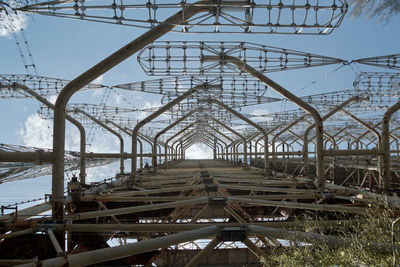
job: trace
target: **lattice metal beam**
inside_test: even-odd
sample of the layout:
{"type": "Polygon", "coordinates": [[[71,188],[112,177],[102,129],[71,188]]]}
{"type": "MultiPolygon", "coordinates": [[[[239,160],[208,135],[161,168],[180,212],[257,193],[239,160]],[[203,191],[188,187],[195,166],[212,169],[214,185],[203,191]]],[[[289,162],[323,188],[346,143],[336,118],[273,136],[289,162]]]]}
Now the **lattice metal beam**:
{"type": "Polygon", "coordinates": [[[390,72],[362,72],[358,74],[353,84],[356,90],[388,90],[398,92],[400,87],[400,73],[390,72]]]}
{"type": "Polygon", "coordinates": [[[353,62],[361,64],[369,65],[379,67],[387,68],[396,70],[400,70],[400,54],[391,54],[393,55],[388,55],[375,57],[365,58],[351,61],[353,62]]]}
{"type": "Polygon", "coordinates": [[[61,1],[40,2],[19,9],[20,10],[36,14],[83,20],[146,28],[152,28],[160,24],[172,13],[182,12],[188,6],[195,6],[205,8],[203,12],[188,20],[183,20],[178,24],[172,24],[178,27],[173,31],[180,32],[203,33],[244,33],[291,34],[317,34],[322,35],[330,33],[340,25],[348,9],[348,3],[344,0],[304,1],[296,0],[235,0],[229,1],[223,0],[201,1],[167,1],[144,0],[131,3],[121,0],[90,0],[67,0],[61,1]]]}
{"type": "Polygon", "coordinates": [[[225,75],[223,76],[214,77],[202,76],[179,76],[138,82],[118,85],[114,86],[116,88],[135,91],[151,93],[165,95],[162,99],[161,103],[164,104],[170,101],[174,98],[193,87],[205,83],[219,86],[218,90],[214,88],[198,92],[189,99],[193,106],[197,103],[197,99],[211,97],[221,99],[226,103],[234,107],[238,107],[269,103],[282,100],[281,99],[267,96],[268,88],[257,80],[250,76],[244,75],[239,76],[225,75]]]}
{"type": "MultiPolygon", "coordinates": [[[[60,79],[56,78],[52,78],[34,75],[10,74],[0,74],[0,98],[31,98],[33,97],[22,90],[19,90],[17,85],[24,85],[33,90],[42,96],[47,96],[54,95],[58,94],[65,85],[69,83],[69,80],[60,79]]],[[[91,83],[81,89],[83,90],[102,89],[108,87],[103,85],[91,83]]]]}
{"type": "Polygon", "coordinates": [[[206,62],[203,60],[204,56],[219,56],[222,58],[226,55],[232,56],[245,61],[254,68],[263,73],[313,67],[333,64],[346,63],[341,59],[329,57],[308,53],[251,43],[241,42],[195,42],[191,41],[187,42],[155,42],[140,51],[137,58],[139,63],[147,75],[179,75],[183,73],[185,75],[201,75],[244,74],[237,67],[230,63],[214,62],[206,62]]]}

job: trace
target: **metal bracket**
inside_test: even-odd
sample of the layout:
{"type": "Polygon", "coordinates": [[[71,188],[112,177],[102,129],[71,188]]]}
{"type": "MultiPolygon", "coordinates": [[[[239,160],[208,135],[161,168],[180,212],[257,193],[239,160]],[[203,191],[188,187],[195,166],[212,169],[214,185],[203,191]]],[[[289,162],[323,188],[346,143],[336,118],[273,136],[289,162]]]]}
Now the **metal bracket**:
{"type": "Polygon", "coordinates": [[[227,197],[209,197],[208,202],[208,206],[211,207],[225,207],[227,202],[227,197]]]}
{"type": "Polygon", "coordinates": [[[208,176],[209,177],[205,177],[201,176],[200,178],[202,179],[202,183],[206,185],[213,184],[214,181],[213,178],[208,176]]]}
{"type": "Polygon", "coordinates": [[[247,237],[246,231],[246,227],[244,226],[240,226],[242,227],[225,227],[221,228],[219,235],[219,237],[222,243],[223,242],[232,241],[232,242],[239,241],[244,241],[247,237]]]}
{"type": "Polygon", "coordinates": [[[218,185],[216,184],[205,184],[205,191],[208,192],[217,192],[218,190],[218,185]]]}

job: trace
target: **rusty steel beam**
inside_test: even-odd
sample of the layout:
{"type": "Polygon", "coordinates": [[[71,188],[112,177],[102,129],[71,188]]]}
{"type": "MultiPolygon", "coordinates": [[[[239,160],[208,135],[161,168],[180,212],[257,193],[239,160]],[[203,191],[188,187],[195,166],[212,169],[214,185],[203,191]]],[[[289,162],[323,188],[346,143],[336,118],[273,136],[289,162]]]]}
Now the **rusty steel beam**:
{"type": "Polygon", "coordinates": [[[23,267],[41,266],[43,267],[66,266],[82,266],[91,265],[112,260],[134,255],[164,247],[167,247],[172,245],[208,237],[217,235],[217,226],[212,226],[194,230],[165,236],[141,241],[125,245],[94,250],[70,255],[66,256],[49,259],[29,264],[17,265],[23,267]]]}

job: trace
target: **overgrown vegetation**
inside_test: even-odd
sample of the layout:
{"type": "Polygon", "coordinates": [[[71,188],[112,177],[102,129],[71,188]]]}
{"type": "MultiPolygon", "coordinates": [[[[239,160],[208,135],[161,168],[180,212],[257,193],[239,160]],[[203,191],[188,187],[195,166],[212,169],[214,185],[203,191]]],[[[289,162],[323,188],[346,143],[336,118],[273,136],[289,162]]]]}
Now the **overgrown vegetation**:
{"type": "Polygon", "coordinates": [[[400,14],[400,0],[348,0],[350,5],[352,8],[352,14],[354,17],[365,16],[376,19],[380,21],[388,22],[394,15],[400,14]]]}
{"type": "Polygon", "coordinates": [[[301,225],[303,231],[316,233],[336,235],[353,241],[350,246],[343,246],[339,244],[334,248],[323,245],[311,245],[292,241],[291,246],[285,246],[271,250],[270,261],[265,266],[400,266],[400,255],[398,250],[394,249],[394,246],[400,246],[400,216],[399,212],[388,208],[380,209],[371,207],[370,212],[366,215],[360,215],[351,220],[344,220],[339,227],[315,227],[311,226],[310,220],[302,221],[301,225]],[[386,251],[382,250],[367,248],[371,244],[384,244],[388,245],[386,251]]]}

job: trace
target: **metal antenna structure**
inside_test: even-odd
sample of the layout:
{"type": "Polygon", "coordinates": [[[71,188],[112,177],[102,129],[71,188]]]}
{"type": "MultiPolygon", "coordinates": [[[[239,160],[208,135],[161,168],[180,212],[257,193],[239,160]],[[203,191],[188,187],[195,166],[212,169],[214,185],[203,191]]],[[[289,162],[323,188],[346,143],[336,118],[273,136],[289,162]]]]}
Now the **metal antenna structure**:
{"type": "Polygon", "coordinates": [[[253,33],[286,34],[317,34],[322,35],[330,33],[340,25],[348,9],[347,1],[337,0],[313,1],[260,0],[226,1],[217,0],[209,1],[140,1],[133,3],[121,0],[94,1],[71,0],[67,1],[59,1],[41,2],[20,8],[19,10],[36,14],[122,25],[151,29],[163,23],[171,13],[182,12],[182,21],[170,24],[176,27],[173,31],[179,32],[202,33],[253,33]],[[184,14],[186,8],[203,9],[203,12],[189,19],[185,19],[184,14]]]}
{"type": "MultiPolygon", "coordinates": [[[[340,25],[347,10],[347,2],[339,0],[229,0],[181,1],[66,0],[47,2],[40,1],[18,10],[39,14],[137,27],[148,30],[71,81],[53,79],[36,76],[3,75],[0,86],[3,98],[35,96],[45,107],[40,107],[40,115],[54,120],[53,150],[23,149],[5,145],[6,149],[0,152],[0,166],[4,166],[2,181],[14,180],[25,176],[13,176],[14,167],[52,162],[52,189],[50,201],[0,216],[0,256],[0,265],[45,266],[187,266],[274,265],[272,254],[287,255],[293,243],[298,248],[319,251],[322,244],[333,254],[360,247],[362,251],[357,256],[369,253],[374,257],[388,255],[390,263],[400,249],[399,238],[392,216],[399,213],[400,167],[400,115],[398,61],[398,54],[348,61],[339,58],[240,41],[218,41],[156,41],[171,31],[189,33],[226,33],[309,34],[324,35],[330,33],[340,25]],[[311,93],[299,93],[278,83],[277,76],[292,80],[291,74],[313,73],[334,64],[339,64],[333,72],[342,68],[358,66],[353,88],[332,88],[334,82],[311,93]],[[143,71],[150,76],[163,76],[156,79],[118,83],[114,86],[92,85],[92,81],[135,54],[143,71]],[[66,120],[78,128],[80,136],[80,152],[73,154],[79,168],[79,175],[68,182],[66,195],[64,171],[71,160],[66,150],[66,120]],[[361,239],[354,227],[366,220],[378,218],[387,211],[390,207],[390,234],[379,240],[370,240],[363,231],[361,239]],[[101,152],[86,152],[86,128],[99,128],[117,138],[118,149],[101,152]],[[118,160],[119,166],[110,179],[102,180],[102,171],[95,172],[97,182],[90,184],[86,178],[86,163],[98,159],[118,160]],[[76,100],[72,95],[92,87],[106,89],[99,105],[94,99],[76,100]],[[191,153],[203,153],[195,149],[199,144],[208,148],[210,159],[187,159],[191,153]],[[125,103],[107,104],[111,92],[115,92],[125,103]],[[363,68],[390,68],[393,72],[365,72],[363,68]],[[333,234],[349,230],[358,238],[348,238],[333,234]],[[42,97],[57,94],[55,106],[42,97]],[[42,215],[51,209],[51,215],[42,215]]],[[[25,174],[34,177],[33,168],[25,174]]]]}
{"type": "Polygon", "coordinates": [[[225,56],[232,56],[245,61],[257,70],[263,73],[296,69],[343,63],[346,61],[340,59],[318,55],[287,49],[266,46],[258,44],[243,42],[195,42],[191,41],[183,42],[178,42],[168,41],[166,42],[155,42],[140,51],[137,58],[139,63],[147,75],[174,75],[178,74],[191,75],[220,75],[224,74],[237,75],[246,74],[239,69],[235,67],[229,62],[209,62],[205,61],[205,57],[210,56],[220,56],[222,61],[225,56]]]}
{"type": "MultiPolygon", "coordinates": [[[[53,95],[57,95],[66,84],[68,84],[69,80],[39,76],[35,75],[11,74],[0,74],[0,98],[33,98],[33,96],[27,93],[19,87],[22,85],[27,87],[36,92],[41,96],[45,97],[53,95]]],[[[105,89],[107,86],[96,84],[90,83],[81,90],[105,89]]]]}

